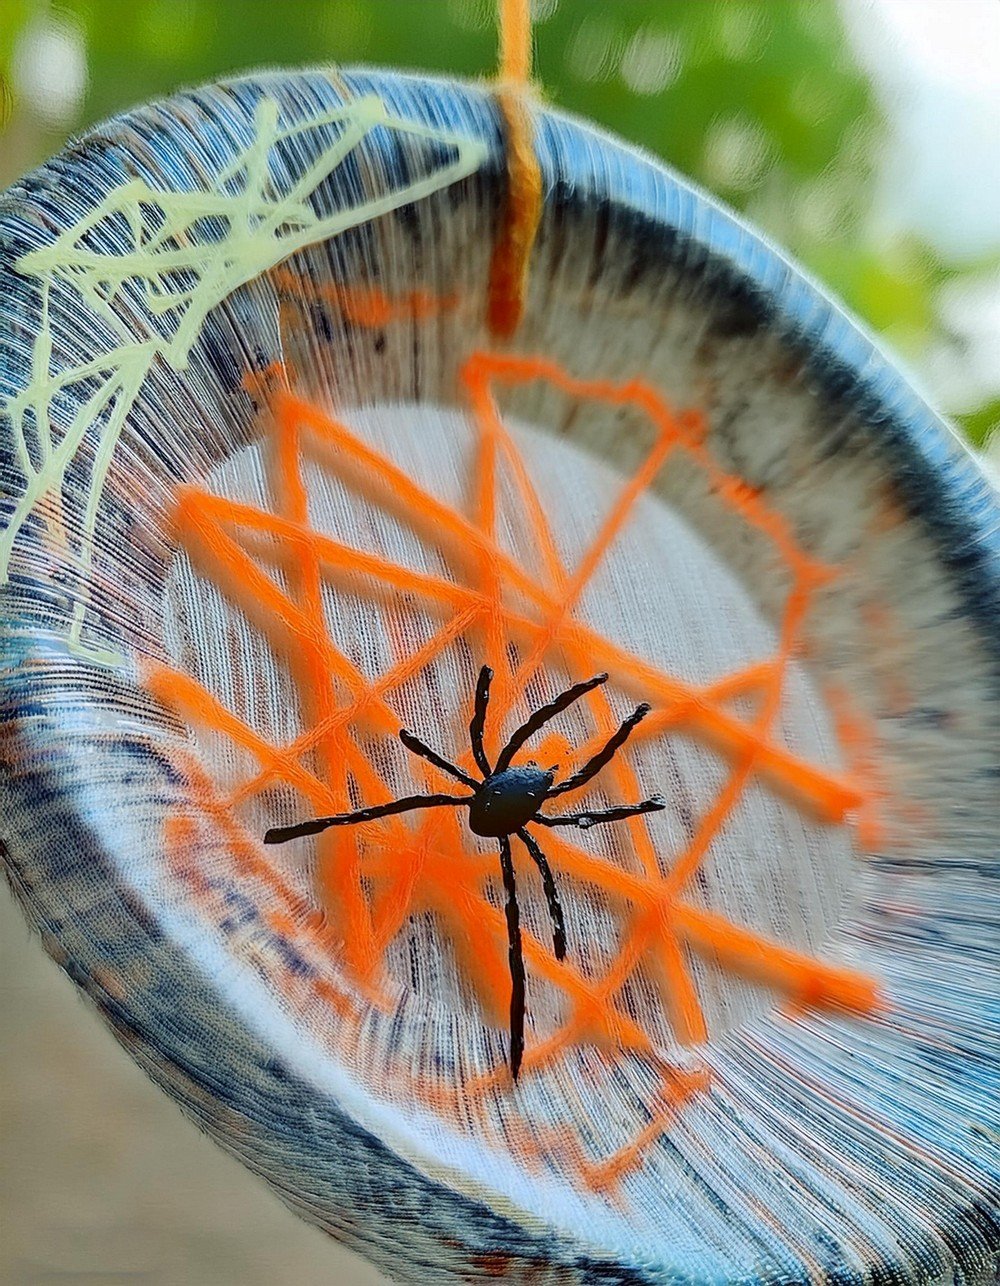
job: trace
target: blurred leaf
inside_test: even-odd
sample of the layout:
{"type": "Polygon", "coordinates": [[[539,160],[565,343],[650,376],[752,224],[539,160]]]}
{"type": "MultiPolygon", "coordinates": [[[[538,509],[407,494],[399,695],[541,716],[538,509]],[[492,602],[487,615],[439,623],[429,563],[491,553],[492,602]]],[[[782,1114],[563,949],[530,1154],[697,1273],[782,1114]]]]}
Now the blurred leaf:
{"type": "Polygon", "coordinates": [[[994,435],[1000,434],[1000,396],[973,412],[957,416],[958,420],[971,442],[978,447],[984,447],[994,435]]]}

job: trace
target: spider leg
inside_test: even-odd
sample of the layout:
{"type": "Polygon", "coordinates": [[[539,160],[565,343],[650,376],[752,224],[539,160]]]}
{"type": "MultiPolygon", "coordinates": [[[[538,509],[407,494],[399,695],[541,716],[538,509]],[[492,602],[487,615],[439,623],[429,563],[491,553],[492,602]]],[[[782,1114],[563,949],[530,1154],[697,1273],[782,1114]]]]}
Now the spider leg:
{"type": "Polygon", "coordinates": [[[332,826],[350,825],[371,821],[379,818],[412,810],[440,806],[468,806],[471,797],[439,794],[406,797],[384,804],[361,809],[348,813],[315,819],[289,827],[268,829],[263,840],[268,844],[283,843],[290,840],[318,833],[332,826]]]}
{"type": "Polygon", "coordinates": [[[476,690],[474,712],[469,728],[472,753],[477,765],[485,777],[490,775],[491,770],[485,751],[483,739],[486,715],[490,692],[490,687],[494,672],[489,666],[483,666],[480,672],[476,690]]]}
{"type": "Polygon", "coordinates": [[[494,771],[498,773],[504,771],[510,764],[513,757],[528,738],[545,724],[591,690],[606,682],[608,677],[605,672],[590,679],[573,685],[546,705],[541,707],[528,718],[512,735],[499,756],[494,771]]]}
{"type": "Polygon", "coordinates": [[[548,862],[540,847],[527,830],[522,828],[517,833],[540,872],[553,929],[554,955],[561,961],[566,955],[566,938],[564,916],[552,872],[548,862]]]}
{"type": "Polygon", "coordinates": [[[662,796],[657,795],[643,802],[633,805],[618,806],[600,810],[550,817],[537,813],[532,820],[550,827],[561,826],[575,826],[581,829],[587,829],[595,825],[614,822],[646,813],[663,810],[667,805],[662,796]]]}
{"type": "Polygon", "coordinates": [[[635,728],[647,715],[651,708],[648,704],[640,704],[610,738],[603,748],[599,751],[575,774],[550,789],[546,797],[550,798],[577,789],[586,784],[604,768],[628,739],[635,728]]]}
{"type": "Polygon", "coordinates": [[[401,741],[406,748],[414,754],[426,760],[441,770],[474,789],[478,789],[480,784],[461,769],[445,759],[413,734],[405,729],[401,729],[398,734],[401,741]]]}
{"type": "Polygon", "coordinates": [[[509,963],[512,985],[510,1009],[510,1065],[513,1080],[517,1081],[524,1049],[525,977],[514,868],[509,837],[501,836],[498,840],[502,873],[506,896],[506,917],[508,933],[509,963]]]}

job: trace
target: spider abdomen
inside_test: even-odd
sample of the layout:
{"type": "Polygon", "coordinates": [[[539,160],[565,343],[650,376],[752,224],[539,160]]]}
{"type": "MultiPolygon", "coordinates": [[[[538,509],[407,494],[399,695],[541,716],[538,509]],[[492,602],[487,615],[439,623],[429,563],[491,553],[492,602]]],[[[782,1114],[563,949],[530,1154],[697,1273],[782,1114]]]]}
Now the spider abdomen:
{"type": "Polygon", "coordinates": [[[477,791],[469,807],[469,826],[475,834],[486,837],[499,837],[513,834],[537,813],[553,783],[553,773],[529,765],[508,768],[487,778],[477,791]]]}

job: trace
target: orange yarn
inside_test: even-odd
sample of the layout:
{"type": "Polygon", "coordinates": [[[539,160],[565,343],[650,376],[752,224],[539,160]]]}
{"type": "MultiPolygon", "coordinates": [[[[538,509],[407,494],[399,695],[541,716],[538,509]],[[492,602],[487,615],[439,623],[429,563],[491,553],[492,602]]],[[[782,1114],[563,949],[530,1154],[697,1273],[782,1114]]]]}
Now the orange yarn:
{"type": "MultiPolygon", "coordinates": [[[[272,928],[285,935],[304,935],[319,952],[328,955],[329,945],[316,925],[317,918],[261,854],[259,847],[246,836],[227,808],[220,802],[209,779],[192,756],[184,756],[182,765],[192,792],[202,812],[220,829],[246,873],[259,880],[270,889],[280,908],[271,912],[267,918],[272,928]]],[[[182,884],[188,885],[201,883],[200,874],[192,862],[192,845],[198,831],[194,819],[188,816],[173,816],[163,826],[167,865],[182,884]]],[[[357,1005],[327,978],[316,977],[307,985],[343,1018],[358,1019],[357,1005]]],[[[294,976],[289,969],[287,975],[291,982],[294,976]]]]}
{"type": "MultiPolygon", "coordinates": [[[[398,295],[390,295],[378,286],[356,286],[333,282],[324,283],[318,287],[310,281],[308,290],[338,308],[349,323],[373,329],[381,329],[393,322],[405,320],[420,321],[458,308],[459,297],[455,294],[440,296],[423,289],[412,290],[398,295]]],[[[273,280],[277,289],[286,293],[293,304],[302,294],[302,277],[286,266],[280,266],[273,272],[273,280]]]]}
{"type": "Polygon", "coordinates": [[[543,199],[541,170],[533,145],[533,126],[528,99],[528,84],[531,72],[531,29],[529,0],[501,0],[500,15],[501,53],[497,96],[503,118],[508,161],[508,186],[505,209],[491,262],[487,304],[487,323],[491,334],[498,340],[508,340],[514,335],[523,315],[531,254],[541,217],[543,199]]]}
{"type": "MultiPolygon", "coordinates": [[[[494,742],[528,679],[550,650],[557,650],[580,675],[608,667],[619,684],[638,690],[658,704],[637,735],[655,736],[674,726],[697,736],[733,761],[729,781],[665,876],[643,818],[628,823],[639,873],[600,860],[554,831],[545,844],[556,875],[593,885],[624,905],[622,941],[604,976],[593,980],[553,955],[550,944],[524,934],[524,956],[532,973],[563,991],[569,1009],[559,1030],[525,1050],[524,1069],[540,1068],[583,1039],[658,1059],[647,1032],[619,1006],[618,994],[645,958],[659,966],[670,1019],[680,1041],[698,1045],[708,1033],[684,951],[700,951],[745,977],[776,987],[800,1007],[834,1006],[865,1013],[879,1005],[876,985],[864,975],[808,957],[680,899],[754,773],[830,821],[839,822],[862,800],[856,785],[798,757],[769,739],[787,669],[813,592],[833,571],[801,553],[786,523],[746,486],[713,462],[698,414],[675,414],[650,384],[575,379],[554,362],[474,352],[459,371],[478,432],[472,519],[439,501],[337,420],[290,391],[280,367],[256,388],[270,386],[275,514],[188,486],[177,492],[177,528],[195,561],[247,615],[266,628],[277,651],[289,660],[308,730],[287,747],[271,746],[190,677],[161,666],[148,671],[148,687],[189,721],[226,736],[255,755],[261,771],[209,809],[215,818],[273,782],[286,781],[320,814],[346,807],[349,772],[368,803],[388,800],[387,782],[351,735],[359,718],[394,736],[400,725],[387,696],[461,637],[481,635],[498,674],[487,732],[494,742]],[[674,450],[686,453],[701,466],[717,496],[771,542],[792,580],[775,656],[699,689],[664,673],[573,619],[573,606],[647,489],[674,450]],[[655,430],[654,447],[621,491],[579,569],[567,571],[530,475],[499,413],[494,387],[544,379],[570,396],[644,412],[655,430]],[[417,530],[432,531],[435,544],[466,573],[465,583],[411,570],[310,530],[300,460],[306,436],[311,453],[417,530]],[[442,624],[431,639],[370,682],[330,639],[322,613],[321,582],[333,577],[364,593],[406,593],[442,615],[442,624]],[[544,570],[541,580],[529,576],[496,542],[496,486],[501,458],[513,475],[544,570]],[[759,692],[759,715],[748,725],[724,708],[728,699],[759,692]],[[506,649],[513,638],[530,649],[515,676],[510,673],[506,649]],[[260,564],[276,560],[286,577],[283,589],[260,564]],[[335,677],[350,695],[338,704],[331,685],[335,677]],[[301,763],[310,750],[318,755],[316,773],[301,763]]],[[[510,993],[504,914],[483,897],[494,860],[467,851],[457,818],[426,815],[413,825],[396,817],[336,835],[337,848],[320,849],[319,883],[347,968],[364,987],[374,987],[383,953],[410,914],[427,908],[455,941],[460,963],[476,983],[486,1013],[502,1022],[510,993]]],[[[629,1170],[703,1079],[664,1066],[662,1093],[648,1124],[626,1148],[598,1163],[580,1161],[582,1179],[603,1188],[629,1170]]],[[[581,763],[617,723],[605,693],[590,694],[595,740],[571,756],[581,763]]],[[[624,755],[610,765],[619,797],[634,798],[639,784],[624,755]]],[[[460,1087],[466,1106],[509,1075],[502,1068],[460,1087]]],[[[245,836],[233,849],[255,871],[264,859],[245,836]]],[[[440,1086],[420,1085],[429,1102],[441,1099],[440,1086]]]]}
{"type": "Polygon", "coordinates": [[[500,78],[502,82],[512,82],[516,84],[527,84],[531,75],[531,9],[530,0],[500,0],[499,24],[500,46],[500,78]]]}

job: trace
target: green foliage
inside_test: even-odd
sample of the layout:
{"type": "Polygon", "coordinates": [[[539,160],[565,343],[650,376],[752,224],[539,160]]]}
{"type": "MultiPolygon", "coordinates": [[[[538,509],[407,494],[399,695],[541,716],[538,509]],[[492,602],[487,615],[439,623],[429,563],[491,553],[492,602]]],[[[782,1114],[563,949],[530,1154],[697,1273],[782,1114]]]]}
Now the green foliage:
{"type": "Polygon", "coordinates": [[[992,399],[971,413],[967,413],[960,417],[962,426],[970,440],[976,446],[985,447],[987,443],[1000,429],[1000,396],[992,399]]]}
{"type": "MultiPolygon", "coordinates": [[[[942,289],[973,274],[968,265],[951,265],[911,238],[876,243],[871,229],[875,163],[886,132],[869,84],[847,45],[835,0],[535,0],[537,69],[544,93],[554,104],[585,116],[658,154],[754,221],[915,365],[943,337],[937,306],[942,289]]],[[[89,82],[74,129],[179,87],[252,67],[364,62],[477,76],[489,75],[496,61],[494,0],[59,0],[58,21],[75,24],[86,48],[89,82]]],[[[0,0],[0,75],[9,72],[19,32],[49,10],[42,0],[0,0]]],[[[973,440],[982,441],[999,418],[996,400],[961,417],[973,440]]],[[[58,145],[60,139],[40,127],[16,159],[23,170],[58,145]]],[[[15,177],[0,157],[0,177],[15,177]]]]}

